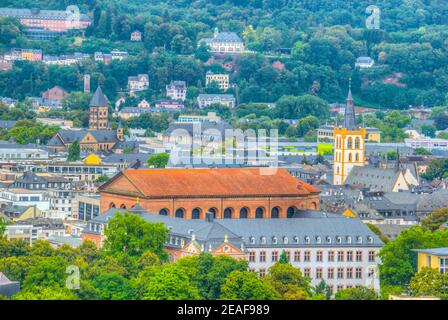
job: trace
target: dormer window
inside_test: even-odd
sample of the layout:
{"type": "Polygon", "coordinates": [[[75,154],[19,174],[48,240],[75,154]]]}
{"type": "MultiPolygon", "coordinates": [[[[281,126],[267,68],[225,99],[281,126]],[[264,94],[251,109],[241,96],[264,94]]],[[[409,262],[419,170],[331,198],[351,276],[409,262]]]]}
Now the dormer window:
{"type": "Polygon", "coordinates": [[[305,236],[305,238],[304,239],[306,244],[310,244],[310,237],[309,236],[305,236]]]}
{"type": "Polygon", "coordinates": [[[286,237],[283,237],[283,242],[284,244],[288,244],[288,237],[284,236],[286,237]]]}
{"type": "Polygon", "coordinates": [[[372,244],[373,242],[373,237],[369,236],[367,238],[369,244],[372,244]]]}
{"type": "Polygon", "coordinates": [[[336,236],[336,240],[337,244],[341,244],[342,243],[342,239],[339,235],[337,238],[336,236]]]}
{"type": "Polygon", "coordinates": [[[299,237],[295,236],[294,239],[294,241],[297,245],[299,242],[299,237]]]}
{"type": "Polygon", "coordinates": [[[346,238],[346,242],[349,244],[353,243],[352,242],[352,240],[351,236],[347,236],[346,238]]]}
{"type": "Polygon", "coordinates": [[[321,237],[320,236],[316,236],[316,242],[317,244],[321,244],[321,237]]]}
{"type": "Polygon", "coordinates": [[[273,244],[277,244],[278,242],[278,241],[277,237],[273,236],[275,237],[272,237],[272,242],[273,244]]]}
{"type": "Polygon", "coordinates": [[[251,244],[255,244],[255,237],[250,237],[250,242],[251,244]]]}
{"type": "Polygon", "coordinates": [[[360,244],[362,243],[362,237],[361,236],[357,236],[357,243],[360,244]]]}
{"type": "Polygon", "coordinates": [[[266,237],[262,236],[261,238],[261,242],[262,244],[266,244],[266,237]]]}
{"type": "Polygon", "coordinates": [[[326,238],[326,242],[329,244],[331,244],[332,240],[330,236],[327,236],[326,238]]]}

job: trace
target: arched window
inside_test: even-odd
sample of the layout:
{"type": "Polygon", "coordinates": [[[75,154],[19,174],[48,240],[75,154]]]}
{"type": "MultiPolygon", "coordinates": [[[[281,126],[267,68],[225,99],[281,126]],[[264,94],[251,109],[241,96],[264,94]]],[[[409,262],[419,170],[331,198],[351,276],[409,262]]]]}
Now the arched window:
{"type": "Polygon", "coordinates": [[[355,139],[355,148],[358,149],[360,148],[360,139],[361,138],[357,137],[355,139]]]}
{"type": "Polygon", "coordinates": [[[216,219],[217,209],[215,208],[211,208],[207,210],[209,211],[208,212],[212,214],[214,219],[215,217],[216,219]]]}
{"type": "Polygon", "coordinates": [[[278,207],[274,207],[273,209],[272,207],[271,214],[271,218],[275,219],[279,218],[280,209],[278,207]]]}
{"type": "Polygon", "coordinates": [[[263,218],[264,214],[264,209],[260,207],[256,209],[256,218],[260,219],[263,218]]]}
{"type": "Polygon", "coordinates": [[[250,237],[250,242],[251,244],[255,244],[255,237],[250,237]]]}
{"type": "Polygon", "coordinates": [[[232,214],[233,210],[230,208],[226,208],[224,211],[224,219],[230,219],[232,218],[232,214]]]}
{"type": "Polygon", "coordinates": [[[110,203],[109,208],[116,208],[116,205],[114,203],[110,203]]]}
{"type": "Polygon", "coordinates": [[[245,208],[241,208],[240,211],[240,219],[247,219],[248,217],[248,209],[244,207],[245,208]]]}
{"type": "Polygon", "coordinates": [[[272,242],[273,244],[277,244],[278,242],[278,241],[277,237],[273,236],[272,238],[272,242]]]}
{"type": "Polygon", "coordinates": [[[266,244],[266,238],[267,237],[263,236],[260,238],[261,244],[266,244]]]}
{"type": "Polygon", "coordinates": [[[179,218],[183,218],[185,213],[185,210],[181,208],[180,208],[176,210],[175,215],[175,216],[179,218]]]}
{"type": "Polygon", "coordinates": [[[162,209],[159,211],[159,215],[167,216],[169,212],[168,211],[167,209],[162,209]]]}
{"type": "Polygon", "coordinates": [[[305,236],[304,239],[304,240],[306,244],[310,244],[310,237],[309,236],[305,236]]]}
{"type": "Polygon", "coordinates": [[[200,219],[200,209],[198,208],[196,208],[192,210],[192,219],[200,219]]]}
{"type": "Polygon", "coordinates": [[[352,162],[352,153],[349,153],[348,160],[350,162],[352,162]]]}
{"type": "Polygon", "coordinates": [[[317,244],[321,244],[321,237],[320,236],[316,236],[316,242],[317,244]]]}
{"type": "Polygon", "coordinates": [[[289,207],[287,210],[287,218],[292,218],[296,212],[296,208],[294,207],[289,207]]]}
{"type": "Polygon", "coordinates": [[[359,155],[357,152],[355,155],[355,162],[359,162],[359,155]]]}
{"type": "Polygon", "coordinates": [[[284,244],[288,244],[289,240],[288,241],[288,237],[284,236],[283,238],[283,242],[284,244]]]}
{"type": "Polygon", "coordinates": [[[125,204],[121,204],[120,208],[122,209],[126,209],[126,205],[125,204]]]}
{"type": "Polygon", "coordinates": [[[346,242],[349,244],[353,243],[352,242],[352,240],[351,236],[347,236],[346,238],[346,242]]]}
{"type": "Polygon", "coordinates": [[[347,140],[347,147],[348,149],[352,149],[353,147],[353,141],[352,137],[349,137],[347,140]]]}
{"type": "Polygon", "coordinates": [[[340,170],[339,165],[336,169],[337,176],[338,175],[340,174],[340,170]]]}

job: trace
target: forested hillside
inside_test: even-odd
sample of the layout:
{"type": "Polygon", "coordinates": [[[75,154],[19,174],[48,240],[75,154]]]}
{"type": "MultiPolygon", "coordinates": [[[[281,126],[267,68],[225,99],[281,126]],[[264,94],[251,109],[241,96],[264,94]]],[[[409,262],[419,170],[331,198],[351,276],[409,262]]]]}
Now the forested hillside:
{"type": "Polygon", "coordinates": [[[94,24],[86,31],[86,38],[80,46],[71,38],[48,42],[29,41],[21,35],[20,27],[10,28],[16,22],[5,19],[0,22],[0,31],[4,34],[1,45],[4,51],[13,46],[40,47],[48,54],[59,54],[80,51],[92,53],[97,50],[126,49],[134,56],[130,59],[107,66],[92,64],[73,67],[48,67],[18,63],[12,71],[0,73],[0,94],[21,98],[30,94],[36,94],[52,85],[59,84],[70,90],[81,89],[82,73],[91,72],[93,80],[103,83],[108,95],[113,96],[125,85],[127,76],[147,71],[151,78],[151,96],[156,97],[170,80],[183,78],[191,86],[197,86],[207,70],[220,71],[221,65],[204,66],[204,62],[210,57],[196,48],[199,38],[211,36],[215,27],[223,31],[236,31],[244,40],[247,48],[255,53],[236,58],[231,80],[238,84],[241,102],[275,102],[284,95],[314,94],[330,102],[343,101],[347,88],[347,78],[353,77],[355,98],[362,105],[387,108],[406,108],[410,105],[444,105],[448,88],[448,2],[432,0],[385,0],[381,1],[313,0],[135,0],[80,0],[76,1],[34,0],[3,0],[1,6],[63,9],[70,3],[78,4],[82,12],[91,15],[94,24]],[[373,3],[381,9],[380,30],[366,30],[366,8],[373,3]],[[358,56],[371,56],[376,62],[375,67],[364,71],[355,70],[354,63],[358,56]],[[134,29],[143,31],[144,43],[138,44],[129,42],[129,35],[134,29]],[[292,54],[287,56],[278,54],[279,48],[292,48],[292,54]],[[280,61],[285,68],[273,67],[274,61],[280,61]]]}

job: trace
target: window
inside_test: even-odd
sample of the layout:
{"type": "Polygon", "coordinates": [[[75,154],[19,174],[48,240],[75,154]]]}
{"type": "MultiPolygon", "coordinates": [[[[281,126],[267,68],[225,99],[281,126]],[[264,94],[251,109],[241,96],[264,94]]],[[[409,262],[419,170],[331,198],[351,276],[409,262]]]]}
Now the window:
{"type": "Polygon", "coordinates": [[[349,236],[346,237],[346,242],[349,244],[353,243],[352,242],[352,238],[349,236]]]}
{"type": "Polygon", "coordinates": [[[338,262],[343,262],[344,260],[344,252],[342,251],[338,251],[338,262]]]}
{"type": "Polygon", "coordinates": [[[348,149],[352,149],[353,147],[353,141],[352,137],[349,137],[347,141],[347,147],[348,149]]]}
{"type": "Polygon", "coordinates": [[[362,260],[362,251],[356,251],[356,260],[357,262],[361,262],[362,260]]]}
{"type": "Polygon", "coordinates": [[[255,244],[255,237],[250,237],[250,242],[251,244],[255,244]]]}
{"type": "Polygon", "coordinates": [[[249,262],[255,262],[255,252],[249,252],[249,262]]]}
{"type": "Polygon", "coordinates": [[[177,209],[175,213],[175,216],[178,218],[183,218],[184,216],[184,211],[185,213],[184,209],[177,209]]]}
{"type": "Polygon", "coordinates": [[[284,236],[286,237],[283,237],[283,242],[284,244],[288,244],[289,240],[288,241],[288,237],[284,236]]]}
{"type": "Polygon", "coordinates": [[[263,218],[264,214],[264,209],[260,207],[256,209],[256,218],[263,218]]]}
{"type": "Polygon", "coordinates": [[[310,273],[311,269],[309,268],[305,268],[304,271],[304,276],[306,277],[310,277],[311,271],[310,273]]]}
{"type": "Polygon", "coordinates": [[[339,291],[343,290],[344,286],[343,288],[343,285],[337,285],[337,291],[339,291]]]}
{"type": "Polygon", "coordinates": [[[259,275],[260,277],[264,277],[266,274],[266,269],[263,268],[259,270],[259,275]]]}
{"type": "Polygon", "coordinates": [[[351,251],[347,251],[347,260],[348,262],[352,262],[353,260],[353,252],[351,251]]]}
{"type": "Polygon", "coordinates": [[[285,251],[285,253],[288,263],[290,260],[290,251],[285,251]]]}
{"type": "Polygon", "coordinates": [[[329,251],[328,254],[328,261],[330,262],[334,262],[334,251],[329,251]]]}
{"type": "Polygon", "coordinates": [[[272,209],[271,212],[271,218],[279,218],[279,213],[280,211],[278,207],[276,207],[272,209]]]}
{"type": "Polygon", "coordinates": [[[316,242],[317,244],[321,244],[321,237],[320,236],[316,236],[316,242]]]}
{"type": "Polygon", "coordinates": [[[306,244],[310,244],[310,237],[309,236],[305,236],[305,238],[304,239],[306,244]]]}
{"type": "Polygon", "coordinates": [[[272,237],[272,242],[273,244],[277,244],[278,242],[277,237],[273,236],[275,237],[272,237]]]}
{"type": "Polygon", "coordinates": [[[375,251],[369,251],[369,262],[375,262],[375,251]]]}
{"type": "Polygon", "coordinates": [[[323,252],[321,251],[317,251],[316,256],[316,261],[318,262],[322,262],[323,260],[323,252]]]}
{"type": "Polygon", "coordinates": [[[224,211],[224,219],[231,219],[232,217],[232,209],[230,208],[226,208],[224,211]]]}
{"type": "Polygon", "coordinates": [[[310,262],[311,258],[310,260],[311,255],[310,251],[305,251],[304,254],[304,261],[306,262],[310,262]]]}
{"type": "Polygon", "coordinates": [[[330,244],[331,244],[331,238],[332,237],[328,236],[326,238],[327,243],[330,244]]]}
{"type": "Polygon", "coordinates": [[[277,262],[278,260],[278,253],[277,251],[273,251],[271,257],[271,261],[273,262],[277,262]]]}
{"type": "Polygon", "coordinates": [[[247,219],[248,217],[248,210],[247,208],[243,208],[241,209],[240,210],[240,219],[247,219]]]}
{"type": "Polygon", "coordinates": [[[343,279],[344,277],[344,268],[338,268],[337,271],[337,275],[338,279],[343,279]]]}
{"type": "Polygon", "coordinates": [[[322,279],[322,268],[317,268],[316,271],[316,279],[322,279]]]}
{"type": "Polygon", "coordinates": [[[352,279],[353,277],[353,268],[347,268],[346,271],[346,278],[348,279],[352,279]]]}
{"type": "Polygon", "coordinates": [[[261,238],[261,242],[262,244],[266,244],[266,237],[262,236],[261,238]]]}
{"type": "Polygon", "coordinates": [[[342,239],[339,235],[336,239],[336,241],[339,245],[340,244],[342,243],[342,239]]]}
{"type": "Polygon", "coordinates": [[[441,274],[443,274],[448,273],[448,258],[440,258],[439,261],[440,266],[440,270],[439,270],[441,274]]]}
{"type": "Polygon", "coordinates": [[[299,251],[295,251],[294,254],[294,261],[296,262],[300,262],[301,258],[301,252],[299,251]]]}
{"type": "Polygon", "coordinates": [[[329,279],[333,279],[334,277],[334,268],[329,268],[327,271],[327,278],[329,279]]]}
{"type": "Polygon", "coordinates": [[[200,219],[200,210],[199,208],[195,208],[194,210],[193,208],[192,215],[192,219],[200,219]]]}
{"type": "Polygon", "coordinates": [[[166,209],[161,209],[159,212],[160,216],[161,215],[167,216],[168,214],[168,210],[166,209]]]}
{"type": "Polygon", "coordinates": [[[357,267],[355,271],[355,275],[356,279],[362,279],[362,269],[361,267],[357,267]]]}
{"type": "Polygon", "coordinates": [[[266,253],[265,251],[261,251],[260,254],[260,262],[266,262],[266,253]]]}
{"type": "Polygon", "coordinates": [[[357,236],[357,243],[360,244],[362,243],[362,237],[361,236],[357,236]]]}

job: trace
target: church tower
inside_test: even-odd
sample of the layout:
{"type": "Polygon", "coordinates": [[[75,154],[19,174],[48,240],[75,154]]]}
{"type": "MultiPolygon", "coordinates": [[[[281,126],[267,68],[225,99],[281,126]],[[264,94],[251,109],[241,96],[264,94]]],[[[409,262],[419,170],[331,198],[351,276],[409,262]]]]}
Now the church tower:
{"type": "Polygon", "coordinates": [[[351,88],[351,81],[350,81],[343,126],[335,127],[334,130],[334,146],[333,185],[343,185],[347,177],[354,166],[364,166],[365,162],[365,146],[366,128],[359,128],[356,124],[355,112],[351,88]]]}
{"type": "Polygon", "coordinates": [[[89,130],[104,130],[109,129],[108,118],[108,108],[109,102],[107,98],[103,93],[100,86],[98,86],[95,93],[90,102],[89,123],[89,130]]]}

